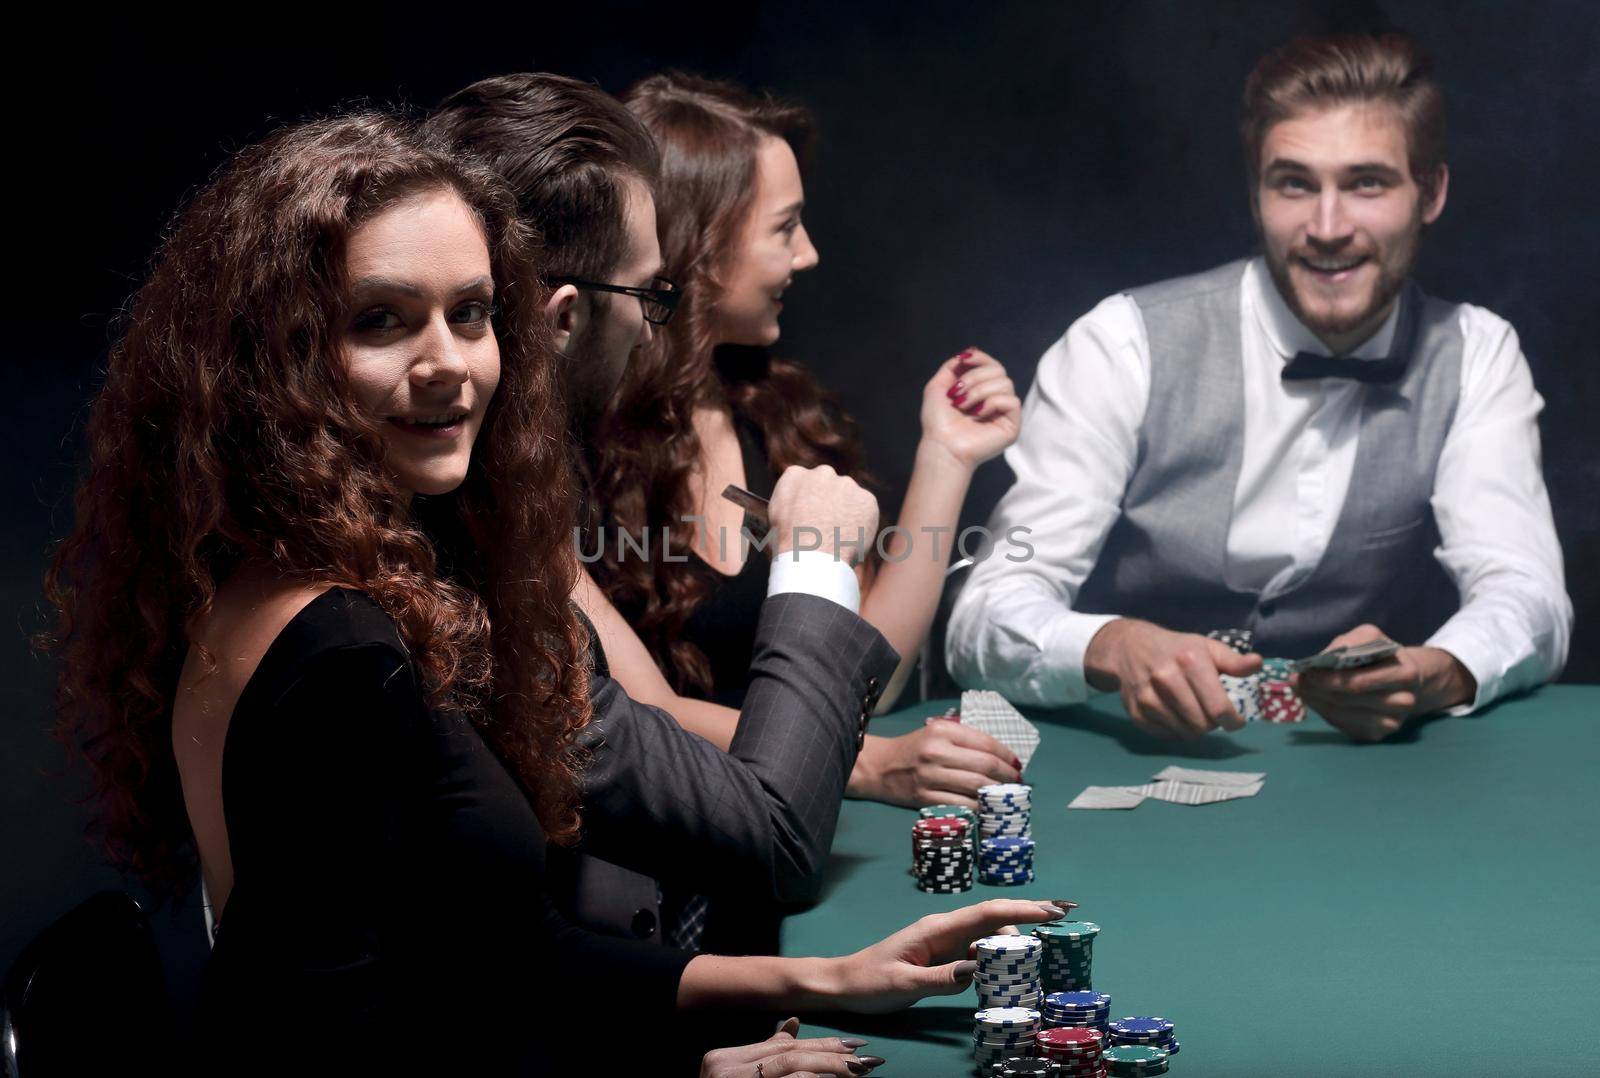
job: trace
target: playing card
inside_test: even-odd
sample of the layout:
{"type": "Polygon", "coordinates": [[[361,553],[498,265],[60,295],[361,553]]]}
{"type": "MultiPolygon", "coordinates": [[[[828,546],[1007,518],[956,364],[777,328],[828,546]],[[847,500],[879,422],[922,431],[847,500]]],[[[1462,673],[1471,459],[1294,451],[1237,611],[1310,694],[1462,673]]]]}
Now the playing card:
{"type": "Polygon", "coordinates": [[[1399,649],[1399,644],[1386,638],[1352,646],[1333,648],[1315,655],[1293,661],[1292,668],[1296,673],[1314,669],[1347,669],[1371,665],[1389,658],[1396,654],[1399,649]]]}
{"type": "Polygon", "coordinates": [[[1248,785],[1211,785],[1172,781],[1159,781],[1137,788],[1146,797],[1186,805],[1201,805],[1254,796],[1259,793],[1264,784],[1261,780],[1248,785]]]}
{"type": "Polygon", "coordinates": [[[1040,742],[1040,732],[999,694],[991,691],[967,691],[962,694],[960,718],[962,724],[984,732],[1004,745],[1014,753],[1025,769],[1040,742]]]}
{"type": "Polygon", "coordinates": [[[1114,786],[1088,786],[1068,805],[1068,809],[1129,809],[1137,807],[1145,799],[1140,787],[1114,786]]]}
{"type": "Polygon", "coordinates": [[[1247,786],[1259,784],[1266,777],[1265,773],[1257,773],[1196,769],[1186,768],[1174,765],[1166,767],[1152,777],[1158,781],[1173,781],[1201,785],[1224,786],[1247,786]]]}

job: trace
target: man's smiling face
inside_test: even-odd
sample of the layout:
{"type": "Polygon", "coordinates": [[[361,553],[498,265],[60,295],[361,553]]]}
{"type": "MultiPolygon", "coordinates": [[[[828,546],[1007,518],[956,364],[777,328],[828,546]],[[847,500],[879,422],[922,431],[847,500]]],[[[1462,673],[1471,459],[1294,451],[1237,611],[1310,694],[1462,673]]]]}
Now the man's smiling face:
{"type": "Polygon", "coordinates": [[[1299,319],[1337,354],[1355,348],[1381,325],[1416,261],[1423,228],[1437,219],[1444,205],[1448,175],[1442,167],[1435,182],[1423,185],[1410,169],[1405,126],[1399,112],[1388,104],[1374,102],[1332,105],[1303,112],[1274,124],[1263,139],[1255,207],[1269,269],[1281,294],[1299,319]]]}

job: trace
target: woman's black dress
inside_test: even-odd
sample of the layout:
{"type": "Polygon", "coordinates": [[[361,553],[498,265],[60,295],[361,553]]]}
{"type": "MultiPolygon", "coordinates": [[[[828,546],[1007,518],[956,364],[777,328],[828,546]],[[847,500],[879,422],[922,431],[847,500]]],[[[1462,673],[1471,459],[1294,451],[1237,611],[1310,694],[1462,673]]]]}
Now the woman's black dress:
{"type": "Polygon", "coordinates": [[[567,923],[550,904],[544,885],[545,838],[525,791],[465,716],[428,709],[416,674],[392,620],[365,593],[336,587],[308,604],[275,639],[237,701],[224,744],[222,791],[234,879],[205,976],[198,1016],[201,1069],[210,1073],[340,1071],[347,1073],[552,1073],[577,1058],[608,1074],[596,1055],[622,1049],[609,1030],[621,1020],[645,1043],[671,1019],[687,952],[590,934],[567,923]]]}

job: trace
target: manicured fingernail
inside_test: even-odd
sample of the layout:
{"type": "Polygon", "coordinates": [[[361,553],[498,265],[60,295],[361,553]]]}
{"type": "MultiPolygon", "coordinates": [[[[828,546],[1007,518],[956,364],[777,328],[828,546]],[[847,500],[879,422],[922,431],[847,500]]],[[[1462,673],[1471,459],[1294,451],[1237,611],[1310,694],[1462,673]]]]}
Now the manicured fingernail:
{"type": "Polygon", "coordinates": [[[957,980],[965,980],[969,979],[975,975],[978,965],[977,961],[971,960],[958,963],[954,971],[954,975],[957,980]]]}
{"type": "Polygon", "coordinates": [[[957,380],[947,391],[947,396],[954,397],[964,392],[965,388],[963,380],[957,380]]]}
{"type": "Polygon", "coordinates": [[[792,1036],[799,1031],[799,1021],[798,1017],[791,1017],[781,1021],[776,1025],[775,1030],[777,1033],[787,1032],[792,1036]]]}
{"type": "Polygon", "coordinates": [[[971,349],[966,349],[958,354],[958,358],[966,359],[971,358],[973,353],[971,349]]]}
{"type": "Polygon", "coordinates": [[[1071,900],[1050,900],[1051,904],[1063,910],[1069,911],[1078,908],[1078,904],[1071,900]]]}
{"type": "Polygon", "coordinates": [[[1011,762],[1012,766],[1019,771],[1022,769],[1023,765],[1019,758],[1014,756],[1011,762]]]}
{"type": "Polygon", "coordinates": [[[862,1059],[846,1059],[845,1064],[852,1074],[862,1075],[867,1073],[872,1068],[862,1059]]]}
{"type": "Polygon", "coordinates": [[[965,399],[965,392],[957,394],[953,398],[954,404],[959,408],[963,406],[965,399]]]}
{"type": "Polygon", "coordinates": [[[1066,915],[1066,911],[1052,903],[1046,902],[1038,903],[1040,910],[1049,916],[1053,919],[1060,919],[1066,915]]]}
{"type": "Polygon", "coordinates": [[[866,1045],[868,1041],[864,1039],[851,1037],[853,1038],[848,1038],[842,1039],[840,1043],[845,1048],[852,1051],[866,1045]]]}
{"type": "Polygon", "coordinates": [[[868,1055],[859,1057],[860,1061],[865,1064],[869,1068],[876,1068],[886,1062],[886,1058],[868,1055]]]}

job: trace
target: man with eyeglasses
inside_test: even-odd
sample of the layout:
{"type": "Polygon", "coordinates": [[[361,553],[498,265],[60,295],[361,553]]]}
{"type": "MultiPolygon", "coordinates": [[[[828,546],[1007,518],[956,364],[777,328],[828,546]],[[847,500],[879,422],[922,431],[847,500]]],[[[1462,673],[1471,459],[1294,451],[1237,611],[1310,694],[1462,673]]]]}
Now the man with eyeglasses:
{"type": "MultiPolygon", "coordinates": [[[[879,692],[897,663],[892,649],[847,603],[856,592],[850,560],[829,549],[775,557],[757,640],[754,678],[733,744],[726,753],[686,730],[664,712],[630,700],[608,676],[601,641],[594,641],[593,720],[579,737],[591,754],[585,787],[583,854],[550,857],[555,893],[575,919],[596,930],[661,941],[675,925],[662,925],[661,882],[676,913],[704,894],[770,904],[815,899],[847,782],[879,692]]],[[[549,74],[520,74],[484,80],[449,97],[426,122],[431,133],[482,159],[511,183],[525,219],[539,229],[550,294],[546,307],[560,349],[575,438],[586,438],[637,349],[647,344],[677,306],[678,290],[662,277],[651,184],[659,169],[651,136],[620,103],[590,84],[549,74]]],[[[849,479],[793,467],[782,476],[771,503],[777,510],[787,482],[808,481],[806,505],[788,525],[825,526],[872,510],[866,533],[876,531],[875,502],[849,479]]]]}
{"type": "Polygon", "coordinates": [[[1443,95],[1420,48],[1402,34],[1302,38],[1263,58],[1246,86],[1242,133],[1262,256],[1108,297],[1044,355],[1024,409],[1024,435],[1007,454],[1018,480],[996,509],[992,532],[1027,525],[1035,555],[1027,564],[991,559],[975,569],[952,614],[946,656],[958,680],[1034,704],[1081,701],[1090,690],[1118,691],[1133,722],[1153,734],[1189,738],[1243,722],[1218,676],[1248,677],[1261,663],[1201,634],[1217,629],[1248,628],[1260,654],[1298,658],[1326,648],[1392,639],[1402,645],[1392,658],[1367,668],[1299,674],[1299,694],[1326,720],[1356,740],[1383,740],[1416,715],[1467,711],[1555,676],[1564,662],[1573,616],[1539,459],[1539,397],[1512,327],[1488,310],[1427,298],[1410,278],[1424,233],[1443,212],[1448,184],[1443,95]]]}

